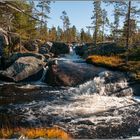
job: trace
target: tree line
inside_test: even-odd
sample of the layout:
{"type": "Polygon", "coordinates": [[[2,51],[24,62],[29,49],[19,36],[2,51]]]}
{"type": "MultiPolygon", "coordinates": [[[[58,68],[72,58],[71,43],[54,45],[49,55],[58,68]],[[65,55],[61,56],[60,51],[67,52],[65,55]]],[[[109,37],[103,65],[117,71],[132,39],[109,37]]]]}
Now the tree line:
{"type": "Polygon", "coordinates": [[[139,1],[103,1],[97,0],[99,1],[93,0],[93,11],[91,14],[91,27],[93,31],[93,35],[83,29],[79,32],[76,27],[77,26],[71,25],[69,17],[66,11],[62,11],[62,15],[59,16],[62,21],[63,25],[62,29],[60,26],[54,27],[49,28],[47,25],[49,17],[49,13],[51,12],[51,1],[41,0],[36,2],[32,0],[21,1],[15,0],[17,1],[10,1],[0,2],[0,26],[5,30],[19,34],[23,40],[34,39],[39,39],[43,41],[52,41],[75,42],[94,42],[96,46],[97,42],[112,41],[118,42],[121,45],[127,47],[132,44],[139,41],[140,33],[140,28],[137,27],[138,20],[140,16],[139,1]],[[108,5],[113,5],[113,10],[112,12],[114,19],[112,23],[109,18],[108,18],[108,5]],[[120,29],[120,22],[123,18],[124,20],[123,26],[120,29]],[[110,34],[106,34],[107,29],[109,29],[110,34]],[[103,3],[106,6],[107,8],[103,8],[103,3]]]}

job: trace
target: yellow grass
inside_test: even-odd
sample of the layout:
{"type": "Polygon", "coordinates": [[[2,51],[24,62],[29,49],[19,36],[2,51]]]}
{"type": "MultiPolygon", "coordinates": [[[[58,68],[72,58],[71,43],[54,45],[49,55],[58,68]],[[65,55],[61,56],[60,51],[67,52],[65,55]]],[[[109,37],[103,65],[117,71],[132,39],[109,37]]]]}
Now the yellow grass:
{"type": "Polygon", "coordinates": [[[71,139],[70,135],[65,131],[57,127],[53,127],[51,128],[19,128],[13,129],[11,128],[7,129],[9,128],[4,129],[6,128],[1,128],[0,131],[0,138],[11,138],[14,134],[18,134],[18,136],[21,136],[22,135],[30,139],[33,139],[41,137],[45,138],[54,139],[54,138],[66,140],[69,139],[71,139]]]}
{"type": "Polygon", "coordinates": [[[108,65],[113,67],[117,67],[123,64],[123,60],[117,56],[111,56],[107,57],[109,56],[105,56],[93,55],[95,56],[90,56],[86,59],[93,61],[91,62],[95,63],[108,65]]]}
{"type": "Polygon", "coordinates": [[[108,56],[92,55],[94,56],[89,56],[87,59],[88,62],[101,66],[111,68],[113,68],[117,70],[129,71],[130,72],[135,73],[136,77],[135,78],[136,80],[140,80],[140,61],[128,61],[128,63],[126,66],[125,62],[126,61],[118,56],[108,56]]]}
{"type": "Polygon", "coordinates": [[[11,129],[7,128],[4,128],[0,129],[0,138],[9,138],[13,135],[14,131],[11,129]]]}

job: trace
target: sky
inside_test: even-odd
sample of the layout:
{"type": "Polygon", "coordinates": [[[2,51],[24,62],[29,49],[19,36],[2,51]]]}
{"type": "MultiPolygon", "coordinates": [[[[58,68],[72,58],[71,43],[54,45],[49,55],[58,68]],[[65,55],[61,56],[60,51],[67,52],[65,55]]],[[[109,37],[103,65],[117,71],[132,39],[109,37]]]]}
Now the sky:
{"type": "Polygon", "coordinates": [[[50,27],[54,25],[55,26],[56,26],[60,25],[62,28],[62,20],[60,18],[61,14],[62,16],[62,11],[66,10],[67,14],[68,15],[70,20],[71,26],[74,25],[76,26],[79,31],[81,28],[85,28],[87,26],[91,24],[91,18],[90,20],[92,13],[92,8],[93,6],[91,1],[56,1],[56,2],[51,4],[51,12],[49,16],[52,18],[48,20],[48,26],[50,27]]]}
{"type": "MultiPolygon", "coordinates": [[[[93,1],[82,1],[78,0],[74,1],[75,0],[69,1],[60,0],[53,2],[51,2],[51,13],[49,15],[50,19],[48,19],[48,27],[51,28],[53,26],[57,27],[58,26],[63,27],[63,23],[60,17],[62,15],[62,11],[66,10],[67,14],[68,15],[70,20],[71,26],[75,25],[79,32],[83,27],[86,32],[87,30],[86,26],[91,26],[91,19],[93,7],[93,1]]],[[[113,9],[114,9],[112,5],[108,6],[105,5],[107,4],[102,4],[102,9],[106,9],[108,13],[108,18],[110,22],[113,22],[114,19],[113,14],[113,9]]],[[[121,28],[123,25],[123,21],[121,21],[120,26],[121,28]]],[[[106,33],[109,33],[109,29],[108,32],[106,29],[106,33]]],[[[92,30],[91,33],[93,32],[92,30]]]]}
{"type": "MultiPolygon", "coordinates": [[[[91,21],[92,23],[91,19],[93,6],[92,1],[56,1],[53,3],[52,1],[51,6],[51,13],[49,15],[50,19],[48,21],[48,27],[51,28],[53,26],[57,27],[59,25],[61,28],[63,25],[62,20],[60,18],[61,14],[62,16],[62,11],[66,10],[65,11],[67,12],[67,16],[68,14],[70,20],[71,26],[74,25],[75,25],[78,30],[80,31],[82,27],[83,28],[85,29],[83,30],[87,30],[86,26],[91,26],[91,21]]],[[[109,10],[109,14],[111,12],[112,8],[108,9],[109,10]]],[[[103,7],[105,7],[104,4],[103,7]]],[[[111,16],[110,19],[111,21],[111,16]]]]}

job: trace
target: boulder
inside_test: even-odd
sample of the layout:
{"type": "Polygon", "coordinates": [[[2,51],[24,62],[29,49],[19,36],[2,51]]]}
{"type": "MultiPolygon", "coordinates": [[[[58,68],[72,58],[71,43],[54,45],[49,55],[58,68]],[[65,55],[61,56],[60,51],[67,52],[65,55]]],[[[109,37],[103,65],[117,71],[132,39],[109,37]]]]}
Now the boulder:
{"type": "Polygon", "coordinates": [[[40,74],[41,70],[42,72],[43,67],[45,64],[46,63],[41,60],[36,58],[36,57],[31,56],[29,57],[21,57],[14,62],[11,66],[4,71],[1,71],[0,74],[0,80],[5,81],[13,81],[17,82],[25,80],[28,78],[28,82],[29,81],[39,80],[40,79],[42,74],[40,74]],[[31,78],[28,77],[33,77],[31,78]],[[38,75],[39,74],[39,77],[38,75]]]}
{"type": "Polygon", "coordinates": [[[79,45],[75,47],[75,51],[77,55],[83,56],[88,50],[91,50],[89,49],[93,46],[89,45],[85,45],[87,44],[83,45],[79,45]]]}
{"type": "Polygon", "coordinates": [[[45,57],[42,55],[37,53],[33,53],[27,52],[29,53],[14,53],[7,59],[6,59],[4,63],[5,63],[5,68],[7,68],[13,64],[16,60],[22,57],[34,57],[43,61],[45,61],[45,57]]]}
{"type": "Polygon", "coordinates": [[[105,43],[101,43],[96,46],[98,47],[91,47],[91,49],[89,49],[89,50],[85,52],[84,56],[85,58],[90,55],[95,55],[93,54],[98,55],[103,55],[108,56],[120,54],[125,52],[127,50],[125,48],[117,46],[116,43],[111,42],[107,42],[105,43]]]}
{"type": "Polygon", "coordinates": [[[11,57],[9,59],[13,62],[17,60],[18,58],[23,57],[34,57],[43,61],[45,60],[45,57],[43,55],[36,53],[13,53],[11,57]]]}
{"type": "Polygon", "coordinates": [[[100,43],[96,45],[98,46],[96,46],[93,44],[87,44],[78,46],[77,45],[75,49],[76,53],[77,54],[84,57],[85,58],[86,58],[90,55],[102,55],[109,56],[123,53],[125,52],[125,48],[120,47],[115,44],[117,43],[111,42],[107,42],[105,43],[100,43]]]}
{"type": "Polygon", "coordinates": [[[39,53],[44,55],[45,54],[51,53],[50,52],[51,48],[53,44],[52,42],[46,42],[45,44],[41,45],[41,47],[39,49],[39,53]]]}
{"type": "Polygon", "coordinates": [[[68,62],[58,62],[58,63],[56,66],[55,64],[50,66],[46,74],[46,78],[43,80],[48,84],[54,86],[75,86],[91,79],[97,74],[103,70],[102,68],[98,68],[88,64],[84,64],[68,62]]]}
{"type": "Polygon", "coordinates": [[[38,51],[39,46],[38,48],[38,42],[34,40],[30,41],[28,41],[24,43],[24,48],[28,50],[28,51],[35,52],[37,53],[38,51]]]}
{"type": "Polygon", "coordinates": [[[53,44],[50,50],[50,52],[55,54],[56,56],[62,54],[66,54],[70,53],[70,49],[69,46],[64,43],[58,42],[53,42],[53,44]]]}

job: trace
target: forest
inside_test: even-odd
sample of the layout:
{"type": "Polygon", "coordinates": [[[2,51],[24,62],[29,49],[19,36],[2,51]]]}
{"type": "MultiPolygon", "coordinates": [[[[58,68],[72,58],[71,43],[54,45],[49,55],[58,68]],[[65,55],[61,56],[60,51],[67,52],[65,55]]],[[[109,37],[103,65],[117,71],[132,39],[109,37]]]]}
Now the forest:
{"type": "MultiPolygon", "coordinates": [[[[81,43],[94,43],[95,47],[98,43],[109,42],[114,42],[120,47],[125,47],[129,50],[128,53],[134,51],[139,52],[139,39],[140,35],[139,16],[140,18],[139,1],[120,2],[122,1],[93,1],[93,11],[91,14],[91,26],[86,26],[89,31],[85,31],[82,28],[80,32],[76,29],[75,25],[71,25],[69,17],[66,11],[62,11],[62,15],[60,15],[60,19],[61,19],[63,24],[63,28],[57,27],[47,27],[48,19],[51,18],[49,15],[51,11],[51,5],[52,1],[41,0],[37,2],[30,0],[25,1],[8,1],[0,2],[0,6],[1,8],[0,13],[1,19],[0,17],[1,28],[7,31],[15,34],[20,37],[21,42],[25,42],[29,41],[38,40],[42,42],[42,43],[47,41],[72,43],[76,42],[81,43]],[[114,20],[113,22],[110,22],[108,15],[108,10],[107,12],[108,5],[113,5],[114,9],[113,9],[112,13],[114,20]],[[106,4],[106,9],[103,9],[101,6],[102,2],[106,4]],[[124,18],[124,22],[122,27],[120,27],[120,21],[124,18]],[[109,27],[109,32],[107,35],[105,31],[109,27]],[[90,33],[90,30],[93,30],[92,33],[90,33]]],[[[12,42],[10,47],[6,47],[6,51],[17,50],[16,45],[12,48],[12,42]]],[[[10,52],[5,52],[8,53],[10,52]]]]}
{"type": "MultiPolygon", "coordinates": [[[[79,28],[76,23],[71,22],[71,14],[68,9],[60,6],[62,10],[59,16],[60,23],[55,18],[56,25],[49,26],[50,19],[54,19],[51,15],[53,5],[61,1],[41,0],[0,0],[0,138],[9,139],[100,139],[125,139],[140,138],[140,60],[140,2],[129,0],[125,1],[113,0],[94,0],[89,2],[92,9],[91,13],[85,10],[82,11],[89,16],[90,13],[90,23],[79,28]]],[[[80,17],[72,16],[77,19],[77,23],[87,19],[82,12],[80,17]]],[[[70,1],[78,7],[82,1],[70,1]]]]}
{"type": "Polygon", "coordinates": [[[139,40],[139,18],[140,14],[139,7],[139,2],[136,1],[128,3],[129,2],[117,2],[113,1],[109,2],[105,1],[97,1],[93,2],[93,13],[91,13],[91,26],[87,26],[88,30],[89,29],[95,28],[94,32],[92,35],[82,29],[79,32],[76,28],[75,25],[71,25],[70,20],[68,16],[66,10],[62,11],[62,15],[60,15],[60,19],[62,20],[63,24],[63,28],[57,27],[47,27],[48,19],[51,18],[49,15],[51,11],[51,7],[50,4],[54,2],[44,0],[36,2],[31,0],[23,1],[9,1],[1,2],[0,5],[1,8],[0,13],[1,18],[0,19],[1,27],[7,31],[11,32],[16,33],[24,40],[33,39],[40,39],[43,41],[48,41],[46,40],[52,41],[75,42],[91,42],[95,42],[113,41],[122,40],[120,41],[124,46],[129,37],[129,45],[136,44],[139,40]],[[112,13],[114,20],[113,24],[108,18],[107,6],[112,4],[114,7],[112,13]],[[119,27],[119,23],[122,17],[125,19],[122,28],[119,27]],[[104,34],[107,27],[111,28],[110,29],[110,33],[108,35],[104,34]],[[106,3],[106,9],[101,9],[101,3],[106,3]]]}

